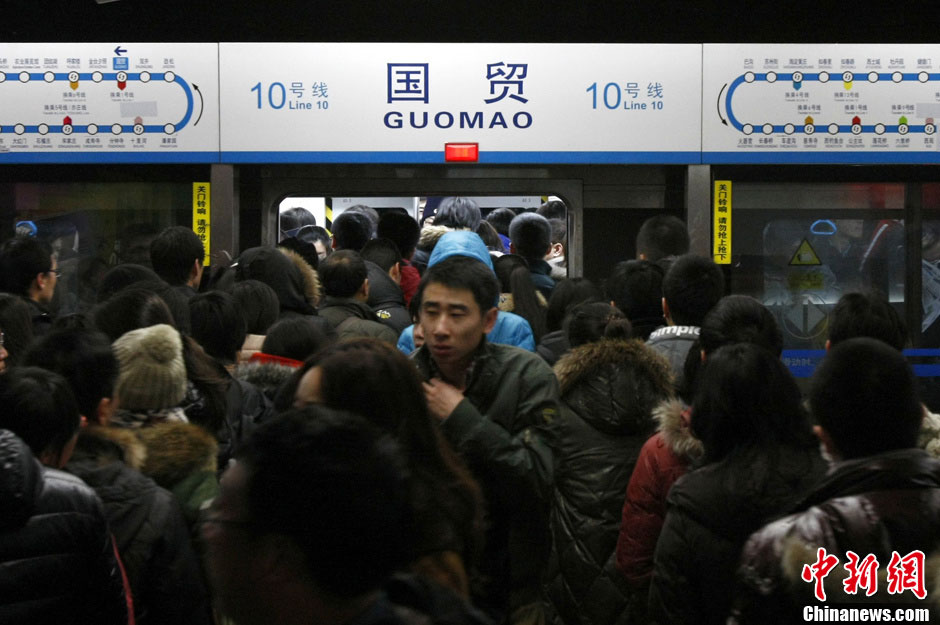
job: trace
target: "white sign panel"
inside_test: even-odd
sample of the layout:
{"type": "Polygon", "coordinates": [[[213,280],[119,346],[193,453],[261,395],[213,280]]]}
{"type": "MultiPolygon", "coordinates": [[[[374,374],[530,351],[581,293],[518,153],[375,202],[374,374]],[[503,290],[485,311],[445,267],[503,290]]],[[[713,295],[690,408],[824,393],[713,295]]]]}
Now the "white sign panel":
{"type": "Polygon", "coordinates": [[[445,143],[478,143],[480,163],[700,162],[701,45],[418,44],[361,44],[221,43],[220,48],[220,80],[225,88],[220,100],[222,161],[227,162],[443,162],[445,143]]]}
{"type": "Polygon", "coordinates": [[[166,44],[17,43],[0,45],[0,163],[115,162],[127,163],[182,162],[218,162],[218,43],[166,44]]]}
{"type": "Polygon", "coordinates": [[[703,67],[703,161],[709,163],[799,162],[820,163],[940,163],[937,139],[937,123],[940,119],[940,45],[825,45],[787,44],[783,45],[705,45],[703,67]]]}

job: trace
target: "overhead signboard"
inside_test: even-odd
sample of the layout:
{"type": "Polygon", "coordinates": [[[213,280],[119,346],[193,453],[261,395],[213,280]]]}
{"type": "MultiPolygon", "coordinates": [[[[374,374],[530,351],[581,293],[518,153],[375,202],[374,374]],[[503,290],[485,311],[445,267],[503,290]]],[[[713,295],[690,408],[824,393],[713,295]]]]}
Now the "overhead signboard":
{"type": "Polygon", "coordinates": [[[480,163],[685,163],[700,161],[700,91],[701,45],[416,44],[361,44],[221,43],[220,56],[222,161],[232,162],[444,162],[444,145],[453,142],[478,143],[480,163]]]}
{"type": "Polygon", "coordinates": [[[162,44],[17,43],[0,45],[0,163],[95,163],[218,162],[218,43],[162,44]]]}
{"type": "Polygon", "coordinates": [[[940,163],[937,138],[937,124],[940,119],[940,45],[812,45],[808,44],[736,45],[705,45],[703,56],[703,163],[940,163]]]}

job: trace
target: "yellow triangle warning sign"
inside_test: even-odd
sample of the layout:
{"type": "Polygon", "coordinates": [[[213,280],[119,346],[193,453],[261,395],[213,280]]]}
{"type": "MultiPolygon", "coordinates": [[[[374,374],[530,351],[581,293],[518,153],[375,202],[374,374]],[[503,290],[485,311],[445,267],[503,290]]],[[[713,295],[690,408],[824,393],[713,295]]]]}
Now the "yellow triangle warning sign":
{"type": "Polygon", "coordinates": [[[794,266],[803,266],[820,265],[821,263],[818,256],[809,243],[807,239],[804,239],[788,264],[794,266]]]}

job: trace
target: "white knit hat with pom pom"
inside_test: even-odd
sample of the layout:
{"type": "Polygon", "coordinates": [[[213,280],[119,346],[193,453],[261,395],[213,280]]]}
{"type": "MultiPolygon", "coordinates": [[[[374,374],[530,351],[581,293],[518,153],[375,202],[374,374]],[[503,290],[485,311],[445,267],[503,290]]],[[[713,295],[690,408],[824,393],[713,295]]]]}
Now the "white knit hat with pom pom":
{"type": "Polygon", "coordinates": [[[162,324],[127,332],[113,343],[113,351],[119,363],[119,373],[114,392],[121,408],[129,410],[157,410],[173,407],[179,404],[185,395],[187,387],[186,371],[182,353],[183,345],[178,331],[170,325],[162,324]]]}

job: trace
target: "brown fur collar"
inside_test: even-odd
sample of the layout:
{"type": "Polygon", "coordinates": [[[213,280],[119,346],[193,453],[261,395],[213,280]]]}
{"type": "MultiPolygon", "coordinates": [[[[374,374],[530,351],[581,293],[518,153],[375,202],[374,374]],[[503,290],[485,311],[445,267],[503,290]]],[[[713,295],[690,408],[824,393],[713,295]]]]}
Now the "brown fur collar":
{"type": "Polygon", "coordinates": [[[80,430],[80,437],[95,438],[103,439],[112,442],[120,448],[123,458],[101,458],[100,460],[106,463],[110,461],[121,460],[128,466],[139,471],[143,466],[147,457],[147,449],[133,431],[125,428],[111,427],[96,425],[90,425],[80,430]]]}
{"type": "Polygon", "coordinates": [[[679,457],[694,461],[701,457],[704,451],[701,441],[693,436],[688,426],[683,423],[682,413],[686,408],[680,399],[673,398],[663,402],[653,410],[653,418],[658,424],[657,429],[668,448],[679,457]]]}
{"type": "Polygon", "coordinates": [[[303,279],[304,289],[304,294],[308,302],[313,306],[318,306],[320,300],[321,292],[319,278],[317,272],[298,254],[292,250],[281,248],[277,249],[290,259],[295,266],[299,269],[303,279]]]}
{"type": "Polygon", "coordinates": [[[614,340],[604,339],[593,343],[585,344],[571,350],[560,358],[554,367],[555,374],[559,381],[562,396],[583,377],[599,367],[609,364],[620,364],[627,366],[644,368],[656,382],[663,395],[670,395],[672,391],[672,377],[668,363],[660,356],[639,340],[614,340]]]}
{"type": "Polygon", "coordinates": [[[445,226],[430,224],[423,227],[420,233],[418,247],[425,249],[432,249],[443,235],[454,230],[464,230],[469,231],[469,228],[460,228],[456,229],[445,226]]]}
{"type": "Polygon", "coordinates": [[[166,422],[134,430],[146,448],[147,456],[141,471],[152,478],[160,485],[175,484],[196,472],[207,471],[216,472],[218,444],[214,437],[201,427],[192,424],[179,422],[166,422]]]}

